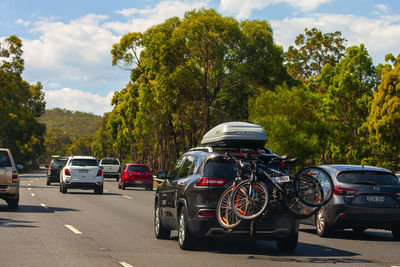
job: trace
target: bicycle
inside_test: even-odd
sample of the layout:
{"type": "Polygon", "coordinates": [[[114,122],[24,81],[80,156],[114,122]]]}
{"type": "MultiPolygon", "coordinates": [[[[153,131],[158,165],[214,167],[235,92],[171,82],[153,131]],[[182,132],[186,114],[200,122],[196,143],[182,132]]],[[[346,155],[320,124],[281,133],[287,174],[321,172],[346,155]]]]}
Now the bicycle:
{"type": "Polygon", "coordinates": [[[243,171],[241,166],[246,166],[247,170],[247,179],[242,179],[242,175],[238,175],[233,185],[222,194],[217,206],[217,216],[218,220],[222,226],[229,229],[235,227],[240,223],[240,219],[255,219],[266,211],[269,204],[275,202],[281,202],[283,207],[287,212],[290,215],[300,219],[312,216],[320,207],[324,205],[331,199],[333,192],[333,181],[329,174],[324,170],[318,167],[308,167],[301,170],[295,175],[289,175],[289,165],[295,162],[295,159],[289,160],[284,157],[276,157],[266,164],[259,160],[257,154],[253,155],[247,151],[244,159],[237,159],[227,154],[226,155],[237,163],[238,168],[238,172],[243,171]],[[273,185],[272,193],[270,200],[268,189],[264,182],[258,178],[259,174],[264,179],[269,180],[273,185]],[[220,215],[228,214],[230,219],[223,223],[220,222],[220,215]],[[281,164],[287,166],[287,168],[275,168],[271,165],[281,164]],[[230,201],[225,200],[229,195],[230,201]],[[233,213],[237,217],[232,216],[233,213]]]}

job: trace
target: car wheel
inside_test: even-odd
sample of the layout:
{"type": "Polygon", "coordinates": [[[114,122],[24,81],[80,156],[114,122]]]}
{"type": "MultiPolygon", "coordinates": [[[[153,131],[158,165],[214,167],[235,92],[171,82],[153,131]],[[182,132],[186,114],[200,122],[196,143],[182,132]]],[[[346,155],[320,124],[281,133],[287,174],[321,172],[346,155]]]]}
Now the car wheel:
{"type": "Polygon", "coordinates": [[[117,183],[119,180],[118,176],[116,179],[117,183]]]}
{"type": "Polygon", "coordinates": [[[368,227],[356,226],[352,228],[355,233],[360,234],[364,232],[367,228],[368,227]]]}
{"type": "Polygon", "coordinates": [[[155,237],[158,239],[169,239],[170,237],[171,230],[164,227],[161,220],[161,212],[158,204],[155,205],[154,216],[154,227],[155,237]]]}
{"type": "Polygon", "coordinates": [[[326,237],[329,233],[329,227],[325,214],[325,208],[323,207],[321,207],[318,211],[315,217],[315,221],[316,229],[317,234],[321,237],[326,237]]]}
{"type": "Polygon", "coordinates": [[[147,188],[146,186],[146,191],[153,191],[153,187],[152,186],[148,186],[147,188]]]}
{"type": "Polygon", "coordinates": [[[64,194],[66,194],[68,190],[66,186],[62,184],[61,187],[61,192],[64,194]]]}
{"type": "Polygon", "coordinates": [[[122,190],[125,190],[126,188],[125,184],[122,184],[122,190]]]}
{"type": "Polygon", "coordinates": [[[179,247],[183,250],[189,250],[193,249],[194,239],[190,232],[188,228],[187,221],[187,215],[185,209],[186,208],[182,208],[179,215],[178,236],[178,241],[179,247]]]}
{"type": "Polygon", "coordinates": [[[280,238],[276,240],[277,246],[279,251],[286,252],[291,252],[295,250],[297,246],[298,242],[298,233],[292,233],[294,234],[290,234],[288,237],[284,238],[280,238]]]}
{"type": "Polygon", "coordinates": [[[94,191],[95,194],[103,194],[103,185],[100,186],[95,188],[94,191]]]}
{"type": "Polygon", "coordinates": [[[397,229],[392,229],[392,235],[394,240],[400,240],[400,228],[395,228],[397,229]]]}
{"type": "Polygon", "coordinates": [[[15,199],[11,199],[7,200],[8,208],[11,211],[16,211],[18,209],[19,203],[19,196],[15,199]]]}
{"type": "Polygon", "coordinates": [[[121,185],[122,184],[118,183],[118,189],[121,189],[121,185]]]}
{"type": "Polygon", "coordinates": [[[51,183],[49,179],[47,179],[46,185],[49,186],[51,185],[51,183]]]}

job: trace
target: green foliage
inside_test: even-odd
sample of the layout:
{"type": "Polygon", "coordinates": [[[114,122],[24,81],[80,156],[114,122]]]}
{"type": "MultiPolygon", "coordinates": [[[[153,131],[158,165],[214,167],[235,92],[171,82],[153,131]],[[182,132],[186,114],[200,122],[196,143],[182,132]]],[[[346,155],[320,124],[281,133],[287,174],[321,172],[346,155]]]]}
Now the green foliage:
{"type": "Polygon", "coordinates": [[[23,52],[21,39],[13,35],[6,39],[4,48],[0,44],[0,56],[2,60],[0,63],[0,117],[1,121],[0,128],[0,147],[6,147],[11,149],[17,163],[21,163],[25,165],[34,167],[36,163],[35,159],[44,151],[44,135],[46,130],[44,125],[38,122],[38,117],[42,115],[45,107],[44,96],[42,89],[42,85],[39,83],[32,85],[22,79],[21,75],[24,69],[24,61],[22,57],[23,52]]]}
{"type": "Polygon", "coordinates": [[[393,66],[389,65],[382,74],[381,78],[381,82],[376,92],[374,92],[372,105],[368,121],[368,128],[370,135],[370,139],[373,149],[373,153],[368,160],[385,167],[395,170],[400,168],[400,149],[399,145],[400,141],[400,66],[400,53],[396,59],[390,54],[385,58],[391,61],[393,66]]]}

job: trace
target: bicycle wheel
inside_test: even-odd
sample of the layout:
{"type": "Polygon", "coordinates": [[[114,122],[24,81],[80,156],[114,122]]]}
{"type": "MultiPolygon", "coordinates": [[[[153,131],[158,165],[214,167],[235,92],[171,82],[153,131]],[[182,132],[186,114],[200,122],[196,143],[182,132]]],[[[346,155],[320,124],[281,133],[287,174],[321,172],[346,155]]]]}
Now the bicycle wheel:
{"type": "MultiPolygon", "coordinates": [[[[298,219],[304,219],[312,216],[317,212],[318,208],[314,207],[308,206],[301,201],[297,194],[293,192],[293,188],[287,188],[287,193],[284,197],[282,202],[281,203],[283,208],[290,216],[295,217],[298,219]]],[[[295,186],[292,184],[287,184],[287,186],[291,187],[295,186]]]]}
{"type": "Polygon", "coordinates": [[[295,191],[301,201],[308,206],[315,207],[320,207],[324,205],[329,202],[332,197],[333,193],[333,181],[330,175],[326,171],[321,168],[317,167],[307,167],[298,172],[295,177],[294,181],[294,185],[295,191]]]}
{"type": "Polygon", "coordinates": [[[232,209],[237,216],[242,219],[253,219],[257,217],[263,213],[267,207],[268,203],[268,190],[266,186],[263,182],[259,181],[250,182],[249,180],[245,180],[238,184],[236,188],[233,190],[232,195],[231,204],[232,202],[232,209]]]}
{"type": "Polygon", "coordinates": [[[236,215],[232,209],[231,201],[232,197],[233,187],[231,186],[225,190],[219,199],[218,203],[217,204],[217,211],[216,213],[218,222],[222,227],[227,229],[231,229],[237,226],[241,221],[241,219],[236,215]]]}

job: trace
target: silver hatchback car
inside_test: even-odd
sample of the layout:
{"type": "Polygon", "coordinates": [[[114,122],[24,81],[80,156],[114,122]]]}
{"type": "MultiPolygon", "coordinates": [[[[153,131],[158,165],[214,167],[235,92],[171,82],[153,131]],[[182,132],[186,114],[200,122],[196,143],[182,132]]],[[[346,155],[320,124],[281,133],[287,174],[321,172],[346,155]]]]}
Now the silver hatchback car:
{"type": "Polygon", "coordinates": [[[316,215],[302,221],[302,223],[316,225],[316,231],[319,236],[326,236],[334,229],[340,229],[351,228],[356,232],[362,232],[368,228],[383,229],[392,231],[393,239],[400,240],[400,180],[395,174],[386,169],[376,167],[352,165],[320,165],[330,174],[334,182],[334,193],[330,202],[319,210],[316,215]]]}

